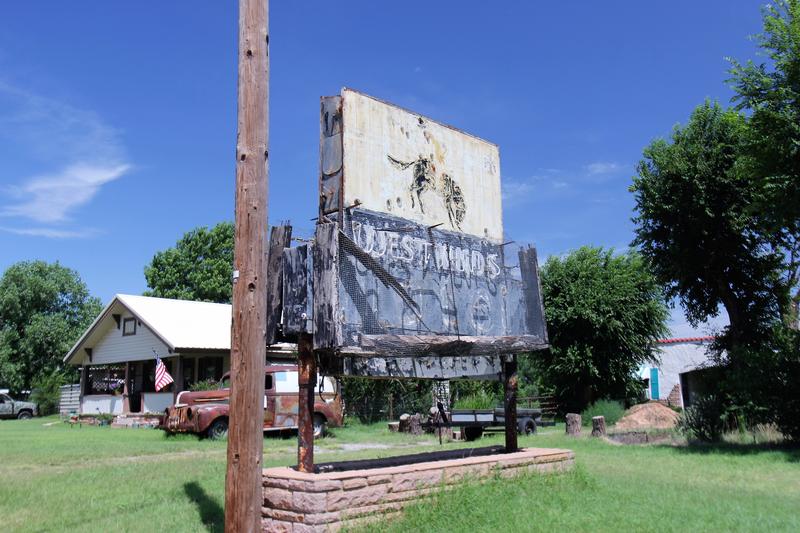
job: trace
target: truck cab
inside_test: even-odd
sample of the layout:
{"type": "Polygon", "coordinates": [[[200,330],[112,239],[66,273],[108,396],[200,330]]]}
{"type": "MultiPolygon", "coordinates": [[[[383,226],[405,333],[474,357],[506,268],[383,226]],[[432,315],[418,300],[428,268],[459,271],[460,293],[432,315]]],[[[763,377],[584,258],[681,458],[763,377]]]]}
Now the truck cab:
{"type": "MultiPolygon", "coordinates": [[[[203,434],[213,438],[223,438],[227,435],[228,425],[230,389],[230,376],[227,372],[219,382],[219,388],[211,391],[183,391],[178,394],[175,405],[167,409],[161,423],[161,428],[169,433],[190,433],[203,434]]],[[[297,429],[299,401],[298,369],[296,365],[268,365],[265,370],[264,393],[264,432],[297,429]]],[[[315,437],[323,436],[327,426],[333,427],[342,425],[342,405],[336,381],[332,378],[318,376],[313,415],[315,437]]]]}
{"type": "Polygon", "coordinates": [[[0,393],[0,418],[6,418],[29,419],[37,414],[37,407],[35,403],[13,400],[11,397],[4,393],[0,393]]]}

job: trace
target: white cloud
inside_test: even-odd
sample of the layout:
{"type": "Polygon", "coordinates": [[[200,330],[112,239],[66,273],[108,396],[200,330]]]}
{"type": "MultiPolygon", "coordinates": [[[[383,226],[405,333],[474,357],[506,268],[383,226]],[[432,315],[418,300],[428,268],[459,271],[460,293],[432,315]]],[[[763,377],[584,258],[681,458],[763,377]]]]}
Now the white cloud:
{"type": "Polygon", "coordinates": [[[584,168],[589,176],[593,176],[613,174],[621,170],[623,166],[614,162],[594,162],[584,166],[584,168]]]}
{"type": "Polygon", "coordinates": [[[0,231],[25,236],[34,236],[60,239],[85,238],[97,235],[99,232],[93,229],[75,230],[63,230],[45,227],[33,228],[20,228],[0,227],[0,231]]]}
{"type": "Polygon", "coordinates": [[[44,223],[57,223],[69,220],[69,213],[86,204],[94,197],[103,185],[120,177],[129,169],[130,165],[120,164],[111,166],[89,163],[74,163],[54,174],[29,178],[24,185],[10,189],[11,195],[20,199],[18,203],[12,204],[0,209],[0,215],[22,217],[44,223]]]}
{"type": "Polygon", "coordinates": [[[65,226],[71,223],[79,208],[89,203],[104,185],[123,176],[132,167],[126,160],[118,131],[108,126],[95,112],[77,108],[56,100],[40,96],[10,85],[0,82],[0,136],[44,166],[54,169],[26,176],[4,176],[2,181],[14,183],[0,191],[8,199],[0,205],[0,215],[12,221],[30,220],[54,226],[37,228],[17,227],[2,227],[3,231],[26,235],[59,238],[87,237],[97,232],[91,229],[76,230],[65,226]]]}

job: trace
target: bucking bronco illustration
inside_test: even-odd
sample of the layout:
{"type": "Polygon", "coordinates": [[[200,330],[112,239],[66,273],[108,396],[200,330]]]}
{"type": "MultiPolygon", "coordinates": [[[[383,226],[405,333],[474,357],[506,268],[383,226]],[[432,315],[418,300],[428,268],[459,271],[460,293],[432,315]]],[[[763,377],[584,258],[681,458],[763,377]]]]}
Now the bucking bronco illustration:
{"type": "Polygon", "coordinates": [[[429,157],[422,155],[412,161],[403,161],[387,154],[388,159],[392,165],[401,170],[412,168],[412,180],[409,190],[412,208],[418,203],[421,212],[425,213],[422,197],[422,193],[428,190],[437,192],[442,197],[452,227],[460,230],[466,213],[465,199],[461,188],[449,174],[443,172],[437,181],[435,166],[429,157]]]}

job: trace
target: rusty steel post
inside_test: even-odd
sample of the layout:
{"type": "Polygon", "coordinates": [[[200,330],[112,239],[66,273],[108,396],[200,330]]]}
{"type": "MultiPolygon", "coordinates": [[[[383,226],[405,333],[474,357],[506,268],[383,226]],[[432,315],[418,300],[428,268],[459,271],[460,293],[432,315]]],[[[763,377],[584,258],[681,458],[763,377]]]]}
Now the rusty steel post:
{"type": "Polygon", "coordinates": [[[505,449],[506,453],[516,452],[518,450],[517,433],[517,394],[518,380],[516,356],[512,356],[512,360],[503,362],[503,374],[505,390],[504,412],[505,424],[505,449]]]}
{"type": "Polygon", "coordinates": [[[313,340],[310,334],[300,334],[298,341],[298,365],[299,373],[298,377],[299,391],[298,422],[298,471],[309,473],[314,472],[314,427],[313,423],[314,399],[317,375],[316,362],[313,350],[313,340]]]}

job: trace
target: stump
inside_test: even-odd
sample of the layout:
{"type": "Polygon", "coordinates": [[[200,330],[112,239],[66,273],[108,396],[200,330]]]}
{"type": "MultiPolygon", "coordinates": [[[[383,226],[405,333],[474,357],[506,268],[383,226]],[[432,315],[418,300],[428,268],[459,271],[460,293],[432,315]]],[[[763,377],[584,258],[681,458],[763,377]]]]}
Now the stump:
{"type": "Polygon", "coordinates": [[[566,416],[566,434],[573,436],[580,436],[581,430],[581,414],[569,413],[566,416]]]}
{"type": "Polygon", "coordinates": [[[421,415],[417,414],[412,415],[404,414],[400,416],[398,428],[400,432],[410,433],[414,435],[422,435],[421,415]]]}
{"type": "Polygon", "coordinates": [[[604,416],[596,416],[592,418],[592,428],[591,437],[599,437],[606,436],[606,426],[604,416]]]}

